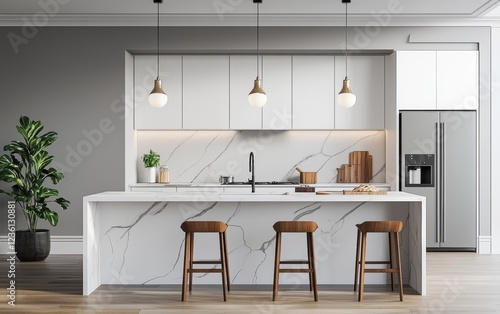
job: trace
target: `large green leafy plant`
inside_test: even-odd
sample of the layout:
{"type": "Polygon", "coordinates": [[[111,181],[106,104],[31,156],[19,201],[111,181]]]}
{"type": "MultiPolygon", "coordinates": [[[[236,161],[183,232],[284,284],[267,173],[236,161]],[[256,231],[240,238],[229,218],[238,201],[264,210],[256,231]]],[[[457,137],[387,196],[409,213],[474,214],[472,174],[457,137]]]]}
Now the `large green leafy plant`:
{"type": "Polygon", "coordinates": [[[34,121],[23,115],[20,119],[20,125],[17,126],[17,130],[21,135],[24,141],[13,141],[9,144],[4,146],[4,151],[9,153],[0,156],[0,180],[14,184],[9,192],[0,189],[0,192],[10,196],[14,198],[16,202],[22,209],[27,221],[29,230],[35,233],[38,219],[43,219],[48,221],[52,226],[56,226],[58,222],[58,213],[50,209],[49,205],[58,204],[63,210],[67,209],[70,203],[69,201],[61,197],[56,198],[59,194],[58,190],[44,186],[46,180],[50,179],[54,185],[59,183],[65,175],[49,166],[54,158],[46,150],[57,138],[57,133],[52,131],[39,135],[43,129],[43,125],[41,121],[34,121]]]}

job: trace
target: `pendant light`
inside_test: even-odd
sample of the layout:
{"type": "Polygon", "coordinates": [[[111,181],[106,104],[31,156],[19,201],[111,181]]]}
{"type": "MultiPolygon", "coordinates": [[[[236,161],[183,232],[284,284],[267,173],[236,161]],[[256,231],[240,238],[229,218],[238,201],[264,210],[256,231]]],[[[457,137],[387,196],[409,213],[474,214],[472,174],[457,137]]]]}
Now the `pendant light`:
{"type": "Polygon", "coordinates": [[[337,97],[338,103],[341,106],[345,108],[350,108],[355,104],[356,100],[356,95],[352,91],[350,87],[350,83],[347,74],[347,4],[350,3],[350,0],[342,0],[342,3],[346,3],[345,16],[345,75],[345,79],[343,80],[343,84],[342,88],[337,97]]]}
{"type": "Polygon", "coordinates": [[[257,34],[257,76],[254,82],[254,85],[248,96],[248,100],[250,105],[257,108],[261,108],[266,104],[267,100],[267,96],[261,86],[261,81],[259,75],[260,64],[259,51],[259,13],[260,3],[262,3],[262,0],[253,0],[253,3],[257,3],[257,28],[256,26],[257,34]]]}
{"type": "Polygon", "coordinates": [[[160,3],[163,3],[163,0],[153,0],[154,3],[157,3],[157,77],[155,81],[154,80],[154,85],[153,89],[150,94],[148,99],[151,106],[158,108],[165,106],[168,100],[168,97],[163,90],[161,85],[160,72],[160,55],[159,51],[160,33],[159,19],[160,13],[160,3]]]}

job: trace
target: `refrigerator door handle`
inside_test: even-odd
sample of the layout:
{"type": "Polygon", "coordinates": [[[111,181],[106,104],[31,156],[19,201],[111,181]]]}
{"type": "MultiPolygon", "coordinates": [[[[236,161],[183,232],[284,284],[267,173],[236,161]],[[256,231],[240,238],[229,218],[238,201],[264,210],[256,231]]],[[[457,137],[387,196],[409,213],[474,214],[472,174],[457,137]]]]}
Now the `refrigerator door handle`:
{"type": "Polygon", "coordinates": [[[441,194],[440,192],[442,219],[441,238],[442,242],[446,242],[446,211],[445,190],[445,186],[446,182],[445,181],[446,175],[445,154],[446,156],[445,141],[446,136],[445,129],[445,124],[443,121],[441,124],[441,154],[440,158],[441,162],[441,178],[440,182],[441,194]]]}
{"type": "Polygon", "coordinates": [[[440,130],[439,125],[436,121],[435,125],[436,145],[436,167],[439,169],[436,169],[435,174],[436,178],[435,179],[437,184],[435,184],[436,196],[435,200],[436,202],[435,212],[436,218],[435,229],[436,227],[436,242],[440,244],[440,235],[441,237],[440,230],[441,219],[440,210],[440,166],[441,168],[440,161],[440,141],[441,143],[440,134],[440,130]]]}

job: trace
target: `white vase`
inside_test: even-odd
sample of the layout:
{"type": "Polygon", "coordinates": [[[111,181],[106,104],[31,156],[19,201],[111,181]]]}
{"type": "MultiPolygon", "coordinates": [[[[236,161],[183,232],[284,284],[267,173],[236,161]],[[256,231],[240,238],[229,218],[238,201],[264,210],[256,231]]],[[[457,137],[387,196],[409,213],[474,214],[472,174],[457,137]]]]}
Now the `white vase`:
{"type": "Polygon", "coordinates": [[[146,168],[147,174],[147,178],[146,176],[147,183],[156,183],[156,167],[150,167],[146,168]]]}

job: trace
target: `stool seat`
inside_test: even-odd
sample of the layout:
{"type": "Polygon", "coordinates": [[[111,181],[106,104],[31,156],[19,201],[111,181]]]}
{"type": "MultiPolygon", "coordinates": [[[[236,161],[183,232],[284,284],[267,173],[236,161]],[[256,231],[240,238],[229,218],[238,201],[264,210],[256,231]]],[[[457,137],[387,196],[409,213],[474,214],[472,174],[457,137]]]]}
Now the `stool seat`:
{"type": "Polygon", "coordinates": [[[400,301],[403,301],[403,294],[402,273],[400,253],[400,240],[399,235],[403,228],[403,222],[399,221],[367,221],[356,225],[358,229],[355,268],[354,291],[357,291],[358,279],[358,273],[359,275],[359,288],[358,301],[362,301],[363,297],[364,283],[364,279],[365,273],[391,273],[391,287],[394,291],[394,274],[398,274],[400,301]],[[389,261],[372,261],[366,260],[366,243],[368,233],[387,233],[389,242],[389,261]],[[366,264],[382,264],[390,265],[386,268],[365,268],[366,264]]]}
{"type": "Polygon", "coordinates": [[[366,221],[361,224],[356,225],[358,229],[362,232],[380,232],[384,233],[389,232],[401,232],[401,231],[403,227],[403,222],[399,221],[366,221]]]}
{"type": "Polygon", "coordinates": [[[276,232],[276,241],[275,264],[273,290],[273,300],[275,302],[278,294],[279,278],[279,273],[309,273],[309,290],[314,292],[314,300],[318,302],[316,275],[315,261],[314,254],[314,248],[313,233],[318,227],[316,223],[312,221],[278,221],[272,226],[276,232]],[[307,243],[307,260],[281,261],[281,245],[282,233],[306,233],[307,243]],[[291,264],[306,264],[308,268],[280,268],[282,264],[290,265],[291,264]]]}
{"type": "Polygon", "coordinates": [[[277,232],[314,232],[318,227],[316,223],[312,221],[278,221],[273,225],[273,229],[277,232]]]}
{"type": "Polygon", "coordinates": [[[220,221],[186,221],[181,224],[181,228],[185,233],[185,241],[184,264],[181,301],[186,301],[188,279],[189,277],[189,291],[192,291],[193,273],[221,273],[222,277],[223,298],[226,302],[226,284],[227,286],[227,291],[230,291],[230,279],[228,265],[228,253],[226,235],[227,224],[220,221]],[[194,233],[218,233],[219,237],[220,260],[194,260],[194,233]],[[213,267],[211,268],[194,268],[194,264],[221,264],[220,268],[213,267]]]}
{"type": "Polygon", "coordinates": [[[184,221],[181,225],[181,229],[185,232],[225,232],[227,228],[227,224],[223,222],[219,221],[184,221]]]}

